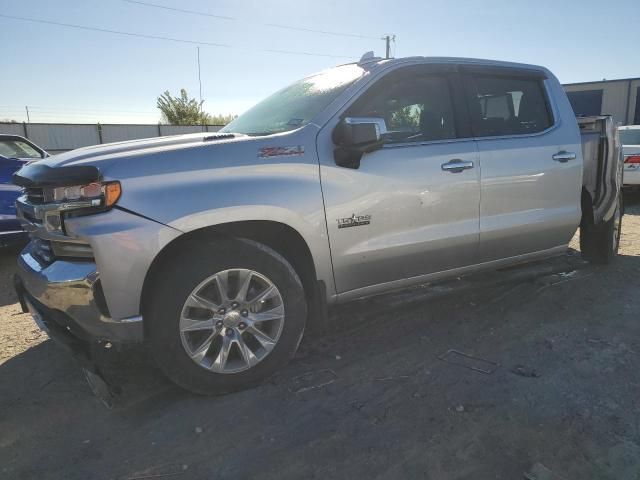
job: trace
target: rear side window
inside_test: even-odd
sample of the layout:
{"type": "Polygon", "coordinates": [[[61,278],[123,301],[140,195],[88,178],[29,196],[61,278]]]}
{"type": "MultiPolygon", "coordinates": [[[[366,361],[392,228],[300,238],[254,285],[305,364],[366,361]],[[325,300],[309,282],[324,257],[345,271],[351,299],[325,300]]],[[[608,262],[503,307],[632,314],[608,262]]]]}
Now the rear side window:
{"type": "Polygon", "coordinates": [[[504,76],[469,75],[467,82],[467,92],[472,124],[475,136],[481,137],[526,134],[540,132],[550,127],[553,123],[545,91],[541,79],[515,78],[504,76]]]}

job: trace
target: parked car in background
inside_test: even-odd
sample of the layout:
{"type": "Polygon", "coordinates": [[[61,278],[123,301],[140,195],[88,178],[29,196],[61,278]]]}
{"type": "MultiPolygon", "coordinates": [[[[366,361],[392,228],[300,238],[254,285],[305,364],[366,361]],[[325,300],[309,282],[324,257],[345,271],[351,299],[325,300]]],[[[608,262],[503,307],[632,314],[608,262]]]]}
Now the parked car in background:
{"type": "Polygon", "coordinates": [[[582,256],[593,263],[606,263],[616,256],[620,237],[622,162],[617,131],[610,115],[576,119],[565,92],[554,75],[544,67],[483,60],[417,57],[391,60],[364,57],[360,62],[339,66],[293,83],[247,111],[219,132],[149,139],[78,149],[22,168],[13,178],[26,192],[17,201],[18,215],[33,237],[20,255],[16,287],[21,303],[50,334],[86,358],[102,343],[146,342],[163,372],[176,383],[195,392],[211,394],[241,389],[259,383],[283,366],[296,352],[304,331],[322,324],[331,305],[397,289],[564,254],[579,226],[582,256]]]}
{"type": "Polygon", "coordinates": [[[17,135],[0,134],[0,247],[8,245],[26,239],[26,233],[22,228],[16,216],[15,202],[20,193],[20,188],[12,184],[12,174],[29,162],[45,158],[49,155],[42,149],[27,139],[17,135]]]}
{"type": "Polygon", "coordinates": [[[623,182],[625,186],[640,186],[640,125],[633,125],[629,126],[623,126],[619,127],[619,135],[623,153],[624,163],[623,182]]]}

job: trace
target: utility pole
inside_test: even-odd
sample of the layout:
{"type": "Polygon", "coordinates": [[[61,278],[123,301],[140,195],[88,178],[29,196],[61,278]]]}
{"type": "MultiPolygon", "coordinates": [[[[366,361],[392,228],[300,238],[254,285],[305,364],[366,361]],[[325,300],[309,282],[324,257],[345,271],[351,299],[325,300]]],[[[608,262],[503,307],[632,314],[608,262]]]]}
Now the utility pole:
{"type": "Polygon", "coordinates": [[[394,41],[395,43],[395,35],[386,35],[383,39],[386,43],[386,53],[385,58],[388,59],[390,58],[390,45],[391,41],[394,41]]]}
{"type": "Polygon", "coordinates": [[[28,106],[25,106],[26,113],[27,117],[27,123],[30,123],[30,118],[28,106]]]}
{"type": "MultiPolygon", "coordinates": [[[[201,125],[203,125],[204,121],[202,113],[203,113],[202,108],[202,102],[203,104],[202,95],[202,87],[201,76],[200,55],[200,48],[198,45],[197,50],[197,60],[198,70],[199,92],[200,107],[201,117],[201,125]]],[[[203,130],[204,132],[204,127],[203,130]]]]}

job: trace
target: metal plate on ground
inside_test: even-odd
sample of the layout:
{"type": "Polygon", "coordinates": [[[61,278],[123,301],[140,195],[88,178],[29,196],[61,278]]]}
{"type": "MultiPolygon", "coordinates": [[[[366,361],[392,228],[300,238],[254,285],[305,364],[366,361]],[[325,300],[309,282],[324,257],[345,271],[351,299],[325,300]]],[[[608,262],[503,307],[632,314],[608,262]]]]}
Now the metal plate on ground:
{"type": "Polygon", "coordinates": [[[494,362],[467,354],[463,352],[453,349],[451,349],[437,357],[438,359],[451,364],[460,366],[484,374],[491,374],[500,367],[499,363],[494,362]]]}

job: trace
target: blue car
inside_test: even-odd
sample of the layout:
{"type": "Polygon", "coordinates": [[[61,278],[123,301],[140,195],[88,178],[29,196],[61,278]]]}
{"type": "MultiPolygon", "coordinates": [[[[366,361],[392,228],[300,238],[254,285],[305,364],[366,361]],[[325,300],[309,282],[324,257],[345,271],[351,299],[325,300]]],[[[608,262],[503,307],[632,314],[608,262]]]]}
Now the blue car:
{"type": "Polygon", "coordinates": [[[12,184],[12,174],[27,163],[42,159],[48,156],[47,152],[23,137],[16,135],[0,134],[0,247],[22,241],[26,238],[26,233],[22,229],[16,216],[15,201],[20,194],[20,188],[12,184]]]}

